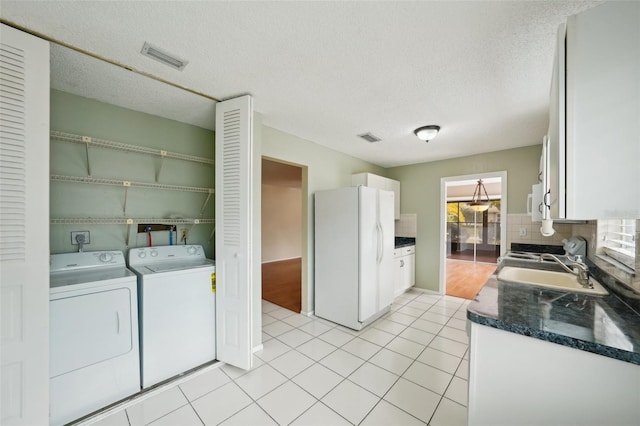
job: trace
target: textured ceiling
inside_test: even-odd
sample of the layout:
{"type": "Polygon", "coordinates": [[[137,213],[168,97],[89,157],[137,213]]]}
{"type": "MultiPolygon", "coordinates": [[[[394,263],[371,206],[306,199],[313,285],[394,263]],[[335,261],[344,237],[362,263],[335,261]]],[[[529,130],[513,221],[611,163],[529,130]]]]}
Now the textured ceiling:
{"type": "MultiPolygon", "coordinates": [[[[44,1],[0,1],[1,19],[220,100],[247,93],[254,95],[254,109],[262,114],[264,124],[385,167],[424,162],[541,143],[547,124],[548,99],[556,29],[570,15],[594,6],[602,1],[516,1],[266,2],[44,1]],[[182,72],[172,69],[139,54],[145,40],[190,62],[182,72]],[[416,139],[412,130],[427,123],[443,126],[439,136],[427,144],[416,139]],[[371,144],[355,136],[370,131],[383,141],[371,144]]],[[[213,126],[213,102],[123,70],[55,48],[52,55],[52,84],[55,88],[209,128],[213,126]]]]}

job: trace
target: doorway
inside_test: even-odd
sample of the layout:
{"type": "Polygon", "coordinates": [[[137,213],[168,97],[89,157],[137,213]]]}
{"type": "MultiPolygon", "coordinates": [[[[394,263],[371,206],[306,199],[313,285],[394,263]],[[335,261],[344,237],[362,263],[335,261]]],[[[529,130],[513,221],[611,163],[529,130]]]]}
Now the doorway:
{"type": "Polygon", "coordinates": [[[262,165],[262,298],[277,305],[300,314],[302,307],[302,245],[303,193],[302,189],[303,177],[303,168],[298,166],[263,158],[262,165]]]}
{"type": "MultiPolygon", "coordinates": [[[[506,250],[506,225],[505,221],[507,204],[506,195],[506,171],[441,178],[441,221],[442,229],[440,241],[440,293],[472,300],[497,267],[497,259],[506,250]],[[489,208],[481,212],[475,211],[469,206],[480,178],[489,198],[489,208]]],[[[481,198],[486,199],[484,192],[481,198]]]]}

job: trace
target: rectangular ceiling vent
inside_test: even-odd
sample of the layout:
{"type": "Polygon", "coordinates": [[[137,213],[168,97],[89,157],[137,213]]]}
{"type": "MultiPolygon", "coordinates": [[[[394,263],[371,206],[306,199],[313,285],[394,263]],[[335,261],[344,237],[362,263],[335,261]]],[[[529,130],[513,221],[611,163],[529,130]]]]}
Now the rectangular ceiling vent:
{"type": "Polygon", "coordinates": [[[188,63],[188,61],[180,59],[169,53],[152,45],[147,42],[145,42],[141,51],[142,54],[178,70],[183,70],[188,63]]]}
{"type": "Polygon", "coordinates": [[[368,142],[372,143],[381,141],[381,139],[371,133],[363,133],[365,134],[360,134],[357,136],[367,141],[368,142]]]}

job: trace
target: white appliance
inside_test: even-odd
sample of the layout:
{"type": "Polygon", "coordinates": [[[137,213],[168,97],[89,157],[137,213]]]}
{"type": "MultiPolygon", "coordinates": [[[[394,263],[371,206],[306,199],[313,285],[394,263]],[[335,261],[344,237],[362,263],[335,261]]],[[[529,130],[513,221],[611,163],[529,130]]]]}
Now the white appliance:
{"type": "Polygon", "coordinates": [[[356,330],[359,330],[389,310],[393,299],[394,284],[393,267],[394,235],[394,192],[361,186],[315,192],[315,315],[356,330]]]}
{"type": "Polygon", "coordinates": [[[123,253],[116,251],[58,254],[50,256],[50,424],[58,425],[67,423],[140,391],[137,292],[136,276],[126,268],[123,253]]]}
{"type": "Polygon", "coordinates": [[[210,361],[216,359],[215,286],[215,262],[206,258],[202,247],[197,245],[175,245],[129,249],[129,268],[138,275],[141,372],[141,386],[146,388],[210,361]]]}
{"type": "Polygon", "coordinates": [[[540,223],[543,219],[543,212],[544,206],[543,201],[543,188],[541,183],[532,185],[532,192],[528,194],[527,203],[527,213],[531,218],[532,223],[540,223]]]}

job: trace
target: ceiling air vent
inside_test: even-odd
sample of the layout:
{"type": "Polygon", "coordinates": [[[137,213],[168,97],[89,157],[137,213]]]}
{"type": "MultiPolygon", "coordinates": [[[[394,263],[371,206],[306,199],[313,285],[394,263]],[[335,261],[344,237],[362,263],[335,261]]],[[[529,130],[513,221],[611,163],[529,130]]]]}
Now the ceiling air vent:
{"type": "Polygon", "coordinates": [[[381,141],[381,139],[371,133],[363,133],[365,134],[360,134],[357,136],[367,141],[368,142],[372,143],[381,141]]]}
{"type": "Polygon", "coordinates": [[[141,51],[142,54],[178,70],[183,70],[188,63],[188,61],[180,59],[167,52],[160,49],[152,45],[147,42],[145,42],[141,51]]]}

